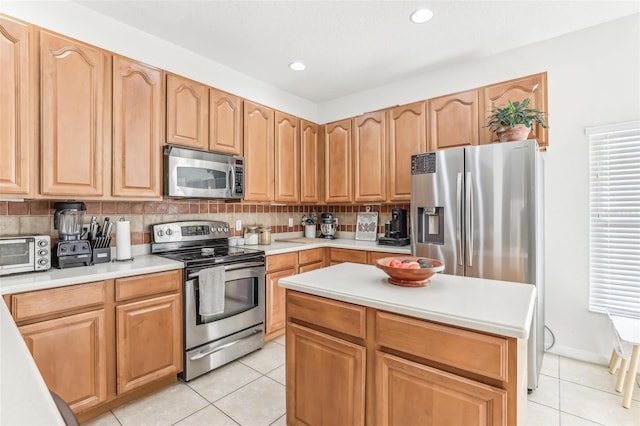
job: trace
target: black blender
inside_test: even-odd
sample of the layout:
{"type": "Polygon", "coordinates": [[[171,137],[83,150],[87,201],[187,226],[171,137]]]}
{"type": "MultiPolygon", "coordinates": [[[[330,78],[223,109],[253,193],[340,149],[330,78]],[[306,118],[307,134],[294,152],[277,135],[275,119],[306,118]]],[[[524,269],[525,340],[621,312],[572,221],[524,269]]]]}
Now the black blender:
{"type": "Polygon", "coordinates": [[[66,201],[64,202],[56,202],[54,205],[55,210],[54,217],[54,228],[58,230],[59,240],[53,251],[52,262],[53,266],[61,269],[65,268],[90,265],[92,260],[92,254],[90,242],[86,239],[83,239],[83,221],[86,208],[85,203],[76,201],[66,201]]]}

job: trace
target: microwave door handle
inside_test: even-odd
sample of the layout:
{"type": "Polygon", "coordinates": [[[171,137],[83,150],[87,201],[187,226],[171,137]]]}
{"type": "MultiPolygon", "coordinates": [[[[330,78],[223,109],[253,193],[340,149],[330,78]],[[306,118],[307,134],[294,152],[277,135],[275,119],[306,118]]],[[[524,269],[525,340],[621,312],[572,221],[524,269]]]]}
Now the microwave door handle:
{"type": "Polygon", "coordinates": [[[235,175],[235,168],[233,164],[230,165],[229,178],[228,189],[230,197],[232,195],[233,195],[235,187],[236,176],[235,175]]]}

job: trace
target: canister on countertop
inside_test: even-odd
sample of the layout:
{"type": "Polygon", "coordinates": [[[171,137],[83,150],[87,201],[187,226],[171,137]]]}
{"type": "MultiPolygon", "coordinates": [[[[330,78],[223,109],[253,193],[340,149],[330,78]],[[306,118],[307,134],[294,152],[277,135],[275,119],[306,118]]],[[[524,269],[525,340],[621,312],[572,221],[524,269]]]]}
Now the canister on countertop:
{"type": "Polygon", "coordinates": [[[244,231],[244,245],[259,245],[259,225],[246,225],[244,231]]]}
{"type": "Polygon", "coordinates": [[[271,243],[271,232],[270,227],[260,227],[259,230],[259,244],[262,245],[270,245],[271,243]]]}

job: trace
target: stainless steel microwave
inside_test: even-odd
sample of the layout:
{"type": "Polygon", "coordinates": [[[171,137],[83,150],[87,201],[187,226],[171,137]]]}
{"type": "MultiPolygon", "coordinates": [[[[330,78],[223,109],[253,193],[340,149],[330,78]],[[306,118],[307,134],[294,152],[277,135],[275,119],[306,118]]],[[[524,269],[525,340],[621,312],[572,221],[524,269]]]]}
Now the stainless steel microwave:
{"type": "Polygon", "coordinates": [[[0,275],[7,275],[17,273],[40,271],[51,269],[51,245],[49,236],[41,235],[34,235],[31,236],[0,237],[0,275]]]}
{"type": "Polygon", "coordinates": [[[239,156],[202,151],[167,145],[164,150],[164,195],[170,197],[218,199],[244,199],[244,158],[239,156]]]}

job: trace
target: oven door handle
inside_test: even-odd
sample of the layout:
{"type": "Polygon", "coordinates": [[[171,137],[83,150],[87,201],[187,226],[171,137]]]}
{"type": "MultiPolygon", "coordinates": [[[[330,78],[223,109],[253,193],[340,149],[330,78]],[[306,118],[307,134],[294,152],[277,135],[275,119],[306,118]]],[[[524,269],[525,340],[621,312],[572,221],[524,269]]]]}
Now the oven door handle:
{"type": "MultiPolygon", "coordinates": [[[[230,271],[254,267],[262,267],[264,266],[264,262],[246,262],[246,263],[227,265],[225,267],[225,272],[230,271]]],[[[190,279],[198,277],[199,273],[200,272],[196,272],[188,275],[188,279],[190,279]]]]}
{"type": "Polygon", "coordinates": [[[196,355],[190,358],[191,361],[195,361],[208,356],[225,349],[236,344],[248,339],[252,338],[255,334],[260,333],[264,330],[258,329],[253,331],[250,335],[245,336],[239,339],[227,343],[208,351],[199,353],[196,355]]]}

